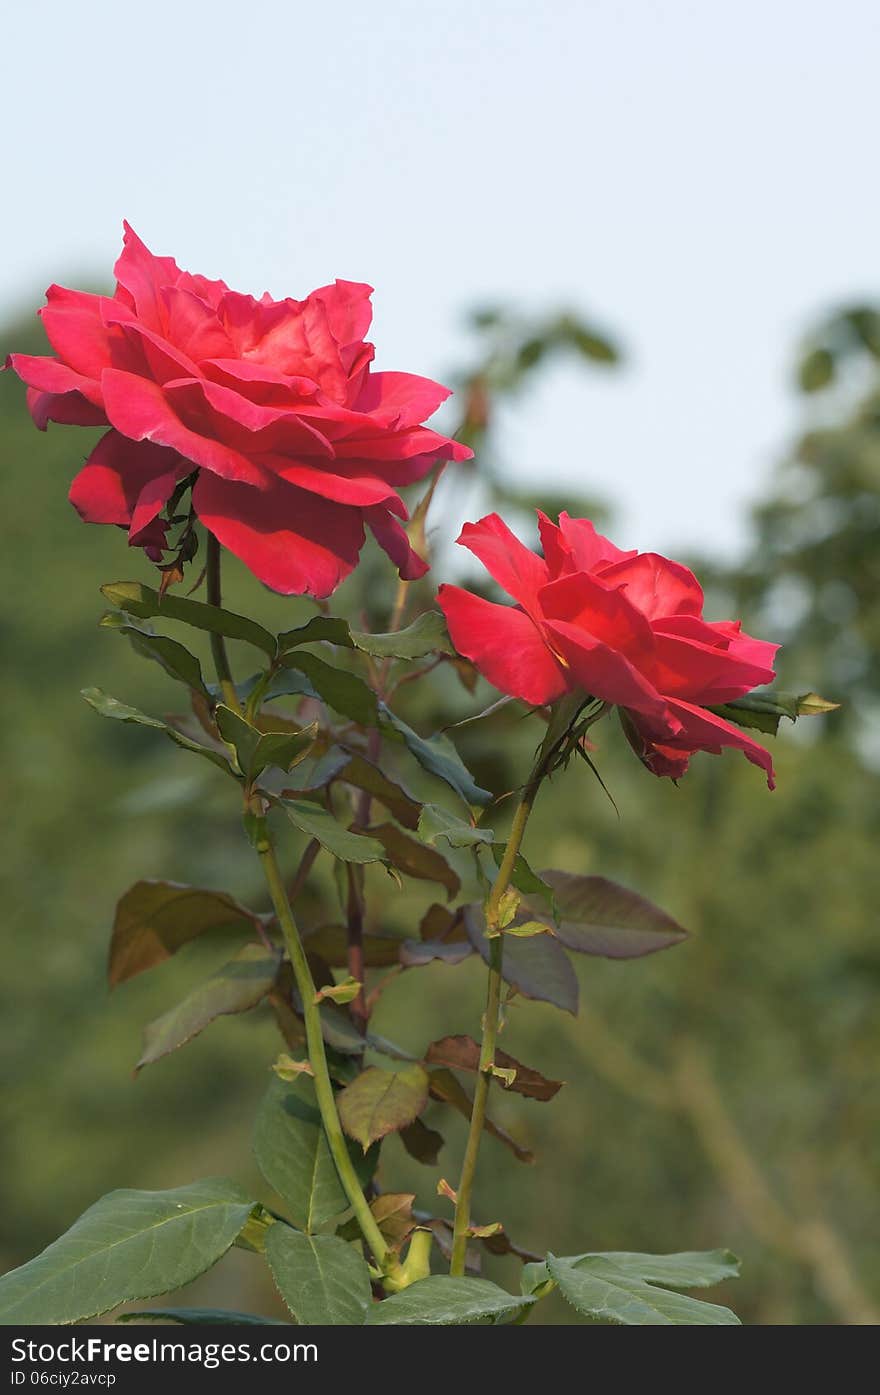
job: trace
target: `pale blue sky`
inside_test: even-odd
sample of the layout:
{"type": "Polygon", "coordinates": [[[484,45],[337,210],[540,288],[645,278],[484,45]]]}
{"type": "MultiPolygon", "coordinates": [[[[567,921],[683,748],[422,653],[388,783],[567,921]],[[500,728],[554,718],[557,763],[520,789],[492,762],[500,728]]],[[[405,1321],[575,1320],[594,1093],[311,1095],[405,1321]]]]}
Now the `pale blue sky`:
{"type": "Polygon", "coordinates": [[[628,546],[734,548],[742,536],[742,515],[798,419],[789,376],[792,343],[818,311],[880,284],[880,215],[876,148],[880,7],[868,0],[740,0],[736,3],[630,0],[323,0],[108,3],[10,5],[3,20],[4,183],[9,203],[0,227],[0,311],[26,308],[48,283],[109,275],[125,215],[153,249],[240,289],[298,296],[337,275],[374,284],[379,364],[440,377],[462,358],[464,310],[476,301],[515,299],[533,307],[569,301],[621,333],[632,355],[625,373],[590,377],[562,369],[505,418],[504,453],[518,473],[579,482],[619,503],[618,540],[628,546]]]}

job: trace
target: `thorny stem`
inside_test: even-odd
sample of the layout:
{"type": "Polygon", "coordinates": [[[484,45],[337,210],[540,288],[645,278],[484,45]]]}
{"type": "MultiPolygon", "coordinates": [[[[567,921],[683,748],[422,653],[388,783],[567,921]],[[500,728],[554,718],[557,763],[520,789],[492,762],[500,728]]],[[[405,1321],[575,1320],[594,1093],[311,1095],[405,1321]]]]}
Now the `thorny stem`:
{"type": "Polygon", "coordinates": [[[513,821],[504,856],[486,906],[486,929],[489,936],[489,974],[479,1064],[467,1142],[457,1194],[450,1274],[457,1277],[464,1276],[473,1186],[494,1062],[495,1047],[499,1028],[503,956],[503,934],[498,933],[501,901],[509,886],[526,827],[539,787],[547,768],[547,758],[543,747],[530,777],[524,789],[513,821]]]}
{"type": "MultiPolygon", "coordinates": [[[[363,986],[365,981],[365,968],[363,938],[365,913],[364,898],[364,873],[362,867],[349,864],[347,868],[348,888],[347,919],[347,958],[349,975],[362,985],[357,996],[350,1005],[351,1015],[359,1025],[365,1028],[369,1018],[370,1010],[363,986]]],[[[355,823],[358,829],[366,829],[370,821],[371,799],[369,791],[361,790],[355,812],[355,823]]],[[[374,728],[369,731],[366,757],[371,762],[376,762],[379,756],[381,740],[379,732],[374,728]]],[[[382,696],[381,683],[376,694],[382,696]]]]}
{"type": "MultiPolygon", "coordinates": [[[[298,930],[259,799],[251,796],[247,802],[256,819],[255,846],[284,939],[302,1004],[309,1062],[313,1073],[316,1097],[327,1142],[339,1177],[364,1239],[377,1265],[388,1278],[399,1272],[399,1261],[388,1248],[358,1180],[348,1149],[339,1118],[324,1045],[316,988],[298,930]]],[[[241,713],[222,636],[211,634],[211,647],[219,684],[228,705],[241,713]]],[[[220,548],[215,538],[209,534],[207,567],[209,604],[219,605],[221,601],[220,548]]]]}
{"type": "Polygon", "coordinates": [[[274,849],[263,817],[258,822],[256,848],[284,938],[302,1003],[309,1061],[312,1068],[316,1096],[328,1145],[342,1185],[354,1212],[364,1239],[378,1265],[387,1276],[397,1267],[398,1262],[387,1246],[358,1181],[339,1119],[327,1062],[315,985],[288,899],[274,849]]]}

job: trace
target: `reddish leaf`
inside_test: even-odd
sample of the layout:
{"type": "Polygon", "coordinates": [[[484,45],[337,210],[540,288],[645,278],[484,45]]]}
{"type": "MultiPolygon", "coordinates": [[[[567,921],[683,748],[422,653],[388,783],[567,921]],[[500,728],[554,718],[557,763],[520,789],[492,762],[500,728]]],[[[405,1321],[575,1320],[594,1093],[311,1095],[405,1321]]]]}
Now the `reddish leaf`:
{"type": "MultiPolygon", "coordinates": [[[[348,932],[343,925],[324,925],[304,935],[303,942],[308,953],[316,953],[326,963],[335,968],[346,968],[348,964],[348,932]]],[[[390,967],[398,962],[400,948],[403,942],[399,937],[392,934],[367,932],[363,936],[364,963],[368,967],[390,967]]]]}
{"type": "Polygon", "coordinates": [[[438,961],[454,966],[474,954],[473,946],[466,941],[449,943],[437,941],[406,940],[400,943],[399,954],[400,963],[407,967],[417,967],[426,965],[434,961],[438,961]]]}
{"type": "Polygon", "coordinates": [[[455,897],[460,887],[459,877],[443,856],[436,850],[417,840],[411,838],[390,822],[368,829],[369,836],[382,844],[390,862],[401,872],[416,879],[437,882],[445,887],[449,898],[455,897]]]}
{"type": "MultiPolygon", "coordinates": [[[[676,945],[688,937],[688,932],[670,916],[645,898],[623,886],[600,876],[586,876],[555,870],[541,872],[542,878],[554,891],[558,915],[557,936],[562,943],[575,952],[621,959],[640,957],[676,945]]],[[[547,919],[545,908],[533,903],[533,908],[541,919],[547,919]]]]}
{"type": "Polygon", "coordinates": [[[146,880],[135,883],[123,896],[117,904],[108,962],[108,978],[112,987],[169,958],[185,944],[208,932],[237,928],[250,933],[262,925],[261,918],[225,893],[192,887],[172,882],[146,880]]]}
{"type": "MultiPolygon", "coordinates": [[[[503,979],[528,998],[551,1003],[573,1015],[577,1014],[578,1000],[578,984],[573,968],[565,951],[555,938],[547,934],[524,939],[505,938],[502,973],[503,979]]],[[[471,942],[486,962],[489,963],[489,942],[485,935],[485,923],[482,908],[470,905],[465,911],[465,927],[471,942]]]]}
{"type": "MultiPolygon", "coordinates": [[[[472,1098],[451,1071],[445,1068],[440,1068],[429,1071],[430,1093],[433,1098],[450,1105],[466,1118],[470,1119],[472,1107],[472,1098]]],[[[519,1161],[530,1164],[535,1162],[534,1154],[528,1149],[520,1145],[503,1129],[487,1116],[485,1123],[485,1130],[511,1150],[519,1161]]]]}
{"type": "Polygon", "coordinates": [[[416,1160],[426,1165],[433,1166],[437,1164],[440,1150],[444,1144],[443,1136],[426,1125],[418,1118],[399,1132],[400,1139],[407,1152],[416,1160]]]}
{"type": "MultiPolygon", "coordinates": [[[[443,1037],[429,1046],[425,1058],[426,1063],[477,1073],[479,1068],[480,1046],[466,1034],[443,1037]]],[[[548,1079],[532,1068],[525,1066],[510,1055],[496,1048],[494,1055],[496,1067],[515,1070],[515,1076],[507,1088],[524,1096],[542,1101],[548,1101],[556,1095],[564,1082],[548,1079]]]]}
{"type": "Polygon", "coordinates": [[[412,1205],[415,1200],[415,1193],[382,1193],[371,1201],[370,1208],[382,1234],[392,1249],[398,1250],[417,1224],[412,1213],[412,1205]]]}

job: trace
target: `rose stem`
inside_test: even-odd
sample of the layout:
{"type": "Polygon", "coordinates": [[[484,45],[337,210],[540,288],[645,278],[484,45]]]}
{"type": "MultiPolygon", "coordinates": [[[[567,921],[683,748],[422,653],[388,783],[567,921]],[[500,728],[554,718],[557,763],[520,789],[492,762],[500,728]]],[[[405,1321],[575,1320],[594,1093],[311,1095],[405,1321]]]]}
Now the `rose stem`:
{"type": "Polygon", "coordinates": [[[457,1195],[450,1274],[457,1277],[464,1275],[473,1186],[485,1117],[499,1025],[503,958],[503,933],[498,933],[501,900],[509,886],[525,830],[546,766],[543,749],[517,807],[503,859],[486,905],[486,929],[489,936],[489,974],[479,1062],[468,1136],[457,1195]]]}
{"type": "Polygon", "coordinates": [[[274,849],[264,818],[260,815],[257,826],[256,848],[285,941],[302,1003],[306,1032],[308,1056],[313,1071],[315,1091],[325,1134],[335,1166],[364,1238],[378,1266],[388,1275],[397,1265],[397,1261],[388,1249],[357,1178],[340,1123],[327,1063],[315,986],[288,899],[274,849]]]}
{"type": "MultiPolygon", "coordinates": [[[[258,798],[251,797],[250,806],[256,820],[255,846],[284,938],[303,1008],[309,1061],[312,1069],[316,1095],[326,1139],[344,1190],[354,1212],[364,1239],[376,1262],[387,1276],[399,1267],[399,1262],[388,1248],[358,1181],[339,1119],[325,1051],[316,989],[291,908],[265,818],[258,798]]],[[[241,708],[234,686],[223,636],[211,633],[211,648],[218,679],[228,705],[241,715],[241,708]]],[[[208,534],[208,602],[216,606],[221,604],[220,547],[215,538],[208,534]]]]}
{"type": "MultiPolygon", "coordinates": [[[[222,634],[211,632],[210,637],[212,656],[218,680],[226,705],[241,716],[241,708],[235,688],[224,639],[222,634]]],[[[207,536],[207,558],[206,563],[208,604],[219,608],[222,604],[221,579],[221,555],[220,544],[214,535],[209,532],[207,536]]]]}

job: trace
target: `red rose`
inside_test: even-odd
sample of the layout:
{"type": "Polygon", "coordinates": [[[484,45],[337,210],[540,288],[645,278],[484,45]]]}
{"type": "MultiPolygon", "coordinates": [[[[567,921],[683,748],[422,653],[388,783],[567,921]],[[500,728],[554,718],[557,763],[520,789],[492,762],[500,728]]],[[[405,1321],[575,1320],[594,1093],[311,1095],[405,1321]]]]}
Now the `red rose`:
{"type": "Polygon", "coordinates": [[[558,527],[539,512],[543,558],[525,548],[496,514],[464,527],[458,541],[472,551],[518,604],[514,607],[492,603],[454,586],[442,585],[438,596],[455,646],[498,688],[533,705],[549,704],[567,692],[581,691],[619,708],[629,739],[645,764],[657,775],[681,776],[693,752],[735,747],[766,771],[770,789],[774,783],[771,755],[742,731],[710,710],[774,679],[772,665],[777,646],[744,635],[738,622],[709,623],[702,619],[703,591],[686,567],[653,553],[623,552],[596,532],[591,522],[560,515],[558,527]]]}
{"type": "Polygon", "coordinates": [[[153,256],[126,224],[125,247],[115,267],[117,286],[113,298],[51,287],[41,317],[56,358],[12,354],[7,362],[28,386],[29,408],[41,430],[49,421],[109,428],[72,484],[70,498],[85,521],[125,526],[131,543],[161,558],[166,526],[160,515],[178,483],[197,471],[192,493],[193,510],[210,532],[269,586],[280,592],[327,596],[356,565],[367,525],[406,579],[421,575],[427,568],[412,550],[399,520],[408,516],[397,489],[423,477],[439,459],[467,459],[472,451],[421,425],[450,393],[430,380],[403,373],[370,371],[374,348],[363,340],[371,321],[370,286],[342,281],[315,291],[303,301],[255,298],[229,290],[226,284],[181,272],[171,258],[153,256]]]}

